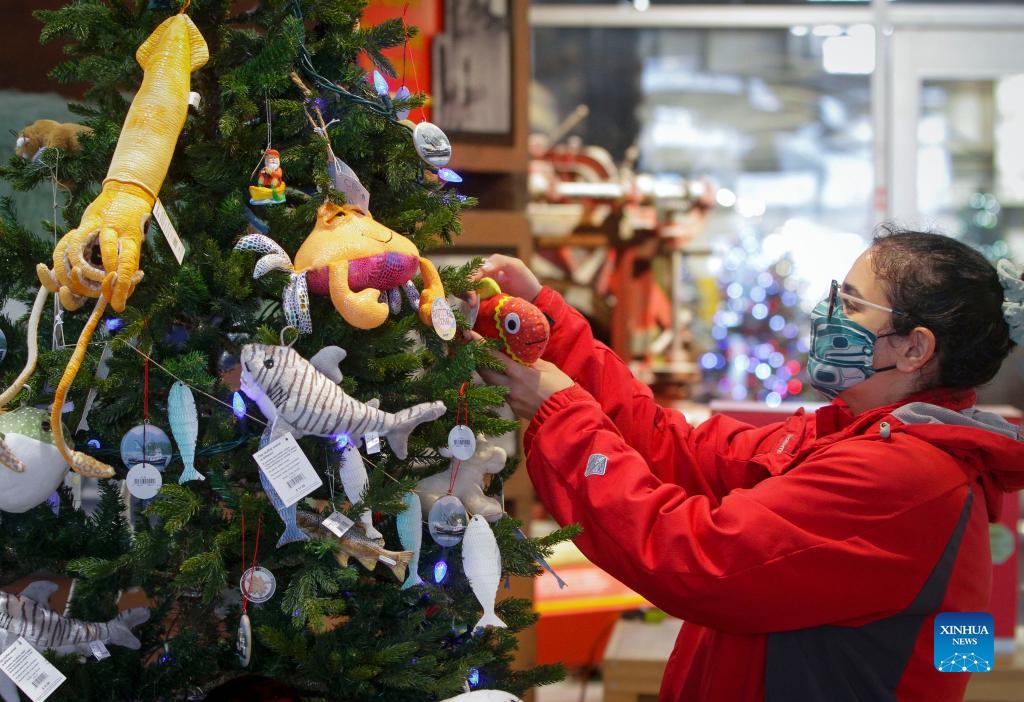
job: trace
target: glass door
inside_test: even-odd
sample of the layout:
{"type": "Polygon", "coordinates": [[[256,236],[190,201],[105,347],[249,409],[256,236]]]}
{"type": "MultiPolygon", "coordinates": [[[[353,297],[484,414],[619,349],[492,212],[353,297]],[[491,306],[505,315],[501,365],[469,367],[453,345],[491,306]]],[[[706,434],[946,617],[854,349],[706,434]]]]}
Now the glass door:
{"type": "MultiPolygon", "coordinates": [[[[890,38],[892,69],[887,113],[890,196],[887,213],[900,224],[943,231],[973,245],[991,260],[1008,256],[1017,261],[1024,261],[1024,53],[1020,49],[1020,30],[896,29],[890,38]]],[[[1024,522],[1018,519],[1024,495],[1007,496],[1002,521],[991,526],[991,542],[994,567],[991,610],[996,620],[997,653],[1012,651],[1015,624],[1024,624],[1024,559],[1019,558],[1024,522]]],[[[979,391],[979,403],[1014,405],[1020,410],[1024,401],[1024,350],[1017,348],[994,381],[979,391]]]]}

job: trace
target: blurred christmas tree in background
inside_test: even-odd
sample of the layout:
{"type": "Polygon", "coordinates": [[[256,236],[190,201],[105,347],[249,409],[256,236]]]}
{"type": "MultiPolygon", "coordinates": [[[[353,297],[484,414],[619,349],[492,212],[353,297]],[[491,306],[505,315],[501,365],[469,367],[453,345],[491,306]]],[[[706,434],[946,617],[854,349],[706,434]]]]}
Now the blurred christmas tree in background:
{"type": "MultiPolygon", "coordinates": [[[[401,113],[421,106],[426,96],[395,91],[404,82],[381,52],[405,44],[416,32],[398,20],[367,28],[358,24],[366,0],[271,0],[241,13],[231,0],[76,0],[61,9],[36,13],[44,25],[41,41],[65,40],[68,60],[53,71],[55,80],[89,84],[83,101],[70,107],[92,131],[79,136],[80,149],[46,149],[35,159],[13,158],[0,174],[19,190],[58,187],[62,208],[58,222],[22,223],[13,197],[0,203],[0,306],[14,300],[31,305],[38,288],[36,263],[51,264],[54,239],[73,227],[98,194],[142,76],[135,52],[159,24],[183,8],[205,38],[210,60],[190,77],[202,103],[190,109],[159,197],[186,248],[180,265],[153,222],[140,254],[145,276],[120,315],[108,312],[70,392],[64,418],[80,450],[118,468],[116,479],[101,481],[99,500],[90,516],[76,508],[71,491],[62,487],[59,503],[39,505],[22,514],[0,513],[0,584],[39,572],[75,578],[69,616],[107,622],[117,615],[117,595],[128,588],[141,587],[153,607],[149,621],[135,629],[142,651],[113,646],[104,661],[51,655],[68,680],[50,700],[161,700],[194,698],[244,671],[236,652],[242,564],[263,566],[275,575],[278,592],[264,604],[247,606],[255,644],[248,670],[283,680],[317,699],[427,701],[450,697],[472,684],[517,693],[561,677],[558,668],[511,671],[516,633],[536,621],[528,601],[503,599],[496,612],[509,627],[472,632],[481,608],[461,566],[460,546],[442,547],[421,530],[423,586],[402,589],[384,559],[371,571],[354,561],[339,566],[337,539],[308,528],[312,540],[274,547],[284,527],[263,487],[252,454],[259,449],[264,415],[237,393],[238,358],[244,343],[278,344],[285,317],[281,291],[293,283],[288,273],[274,272],[253,281],[253,254],[232,249],[245,232],[267,235],[293,257],[317,223],[324,202],[346,203],[329,171],[330,153],[347,162],[370,194],[373,218],[412,241],[422,254],[451,243],[459,232],[459,213],[474,202],[446,187],[447,175],[421,161],[401,113]],[[163,487],[154,499],[143,501],[122,495],[119,444],[132,427],[169,430],[170,390],[177,377],[195,390],[199,427],[196,467],[207,479],[176,484],[183,446],[164,470],[163,487]],[[248,189],[268,147],[278,151],[286,185],[281,204],[250,205],[248,189]],[[374,62],[383,91],[359,64],[361,55],[374,62]],[[96,377],[104,347],[110,348],[107,377],[96,377]],[[323,115],[327,138],[309,120],[323,115]]],[[[389,550],[401,551],[397,520],[419,480],[450,466],[439,454],[462,406],[474,433],[497,437],[518,427],[497,415],[505,390],[471,383],[476,365],[493,362],[483,345],[445,341],[407,305],[374,329],[355,328],[338,315],[330,297],[310,297],[312,332],[299,337],[292,348],[306,360],[332,344],[346,350],[341,388],[350,396],[393,412],[424,402],[443,401],[448,412],[414,431],[404,460],[386,440],[373,455],[363,498],[347,501],[336,471],[362,437],[302,438],[298,441],[324,483],[298,504],[301,525],[315,519],[310,501],[356,520],[368,509],[389,550]]],[[[60,315],[67,344],[50,342],[56,316],[48,307],[42,316],[38,370],[7,410],[48,406],[89,310],[60,315]]],[[[506,516],[491,526],[501,553],[501,575],[535,576],[538,558],[574,532],[562,529],[541,540],[519,538],[517,522],[506,516]]],[[[26,319],[3,325],[10,349],[0,365],[2,385],[8,387],[26,361],[26,319]]],[[[439,270],[446,294],[459,296],[471,288],[475,263],[439,270]]],[[[487,489],[495,497],[517,464],[513,456],[487,489]]]]}

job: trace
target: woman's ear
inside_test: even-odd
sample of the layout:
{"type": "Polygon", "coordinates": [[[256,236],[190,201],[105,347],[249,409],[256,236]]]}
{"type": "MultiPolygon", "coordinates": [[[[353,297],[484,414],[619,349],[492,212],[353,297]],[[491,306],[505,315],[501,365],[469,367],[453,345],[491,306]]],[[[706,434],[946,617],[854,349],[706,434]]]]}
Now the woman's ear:
{"type": "Polygon", "coordinates": [[[936,341],[933,332],[925,327],[917,326],[905,338],[905,342],[897,362],[898,369],[907,372],[913,372],[925,366],[936,354],[936,341]]]}

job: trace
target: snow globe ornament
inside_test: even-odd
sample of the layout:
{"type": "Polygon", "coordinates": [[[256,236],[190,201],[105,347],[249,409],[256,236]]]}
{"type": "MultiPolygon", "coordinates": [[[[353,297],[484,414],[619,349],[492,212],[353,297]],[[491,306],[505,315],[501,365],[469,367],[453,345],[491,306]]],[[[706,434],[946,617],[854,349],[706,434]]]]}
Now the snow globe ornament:
{"type": "Polygon", "coordinates": [[[416,151],[426,163],[435,168],[441,168],[448,164],[452,155],[452,149],[450,141],[446,134],[435,124],[428,122],[421,122],[414,127],[413,134],[413,140],[416,151]]]}
{"type": "Polygon", "coordinates": [[[428,514],[428,525],[429,533],[436,543],[446,548],[454,546],[461,541],[469,522],[466,510],[461,500],[453,495],[446,495],[434,503],[428,514]]]}
{"type": "MultiPolygon", "coordinates": [[[[68,471],[68,466],[55,445],[48,411],[31,407],[23,407],[0,416],[0,436],[5,437],[3,442],[20,464],[21,472],[0,462],[0,511],[12,513],[22,513],[45,502],[61,484],[68,471]]],[[[65,442],[71,447],[70,434],[62,424],[65,442]]]]}
{"type": "Polygon", "coordinates": [[[120,450],[122,460],[126,467],[130,468],[140,463],[148,463],[163,472],[171,462],[173,455],[173,446],[170,439],[166,433],[158,427],[148,423],[144,423],[133,428],[126,433],[121,441],[120,450]]]}

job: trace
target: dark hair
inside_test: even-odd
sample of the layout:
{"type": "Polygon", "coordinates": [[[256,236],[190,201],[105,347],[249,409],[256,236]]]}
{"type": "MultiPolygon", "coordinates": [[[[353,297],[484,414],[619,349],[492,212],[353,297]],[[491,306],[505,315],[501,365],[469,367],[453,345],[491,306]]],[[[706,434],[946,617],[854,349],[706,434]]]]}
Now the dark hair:
{"type": "Polygon", "coordinates": [[[927,384],[931,387],[973,388],[991,381],[1014,345],[1009,336],[1009,327],[1002,313],[1004,292],[995,269],[979,252],[964,243],[938,233],[905,230],[889,223],[878,226],[870,250],[873,269],[887,290],[891,306],[903,314],[893,314],[893,327],[898,334],[907,334],[916,326],[926,327],[935,335],[939,369],[927,384]]]}

